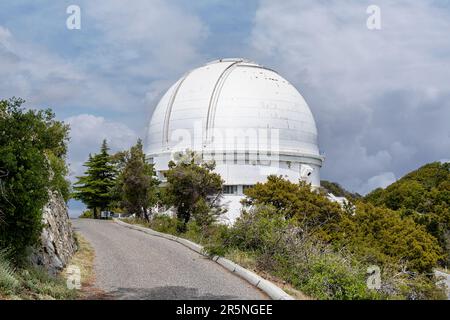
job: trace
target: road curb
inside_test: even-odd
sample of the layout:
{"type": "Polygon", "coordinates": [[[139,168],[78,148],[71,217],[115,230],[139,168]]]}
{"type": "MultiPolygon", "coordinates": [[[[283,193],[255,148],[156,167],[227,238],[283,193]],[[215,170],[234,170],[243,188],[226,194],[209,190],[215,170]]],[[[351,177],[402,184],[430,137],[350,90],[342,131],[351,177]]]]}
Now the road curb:
{"type": "Polygon", "coordinates": [[[294,298],[289,295],[276,285],[253,272],[223,257],[219,256],[211,257],[205,253],[203,246],[183,238],[177,237],[172,235],[159,232],[152,229],[136,225],[130,224],[114,218],[114,222],[125,227],[143,232],[151,235],[160,237],[177,242],[194,251],[208,258],[217,263],[226,269],[240,277],[267,294],[271,298],[274,300],[294,300],[294,298]]]}

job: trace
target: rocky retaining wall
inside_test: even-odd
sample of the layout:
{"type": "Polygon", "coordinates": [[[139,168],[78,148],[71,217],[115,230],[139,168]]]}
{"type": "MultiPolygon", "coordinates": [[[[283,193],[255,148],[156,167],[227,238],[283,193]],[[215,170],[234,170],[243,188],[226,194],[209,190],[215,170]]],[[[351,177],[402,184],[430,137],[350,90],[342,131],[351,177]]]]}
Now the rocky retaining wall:
{"type": "Polygon", "coordinates": [[[69,218],[67,205],[61,195],[56,192],[49,192],[50,200],[43,210],[42,221],[44,225],[40,241],[31,254],[31,262],[35,265],[43,266],[48,270],[50,274],[55,274],[62,270],[76,251],[77,247],[71,223],[69,218]]]}

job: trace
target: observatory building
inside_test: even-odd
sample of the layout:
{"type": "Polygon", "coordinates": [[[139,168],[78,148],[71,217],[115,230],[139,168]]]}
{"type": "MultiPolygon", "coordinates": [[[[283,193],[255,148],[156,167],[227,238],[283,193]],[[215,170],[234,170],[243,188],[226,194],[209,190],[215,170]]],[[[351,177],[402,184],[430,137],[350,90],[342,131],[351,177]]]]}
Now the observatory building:
{"type": "Polygon", "coordinates": [[[306,181],[315,187],[320,187],[320,178],[319,171],[324,160],[319,151],[317,139],[317,129],[312,113],[303,97],[293,85],[273,70],[244,59],[221,59],[189,71],[168,89],[154,110],[148,129],[146,153],[155,166],[159,179],[164,180],[163,172],[168,169],[168,163],[179,151],[193,150],[205,160],[216,160],[216,172],[220,174],[225,182],[223,202],[228,208],[227,218],[231,223],[240,213],[240,201],[246,188],[260,182],[265,182],[268,175],[272,174],[281,175],[293,182],[306,181]]]}

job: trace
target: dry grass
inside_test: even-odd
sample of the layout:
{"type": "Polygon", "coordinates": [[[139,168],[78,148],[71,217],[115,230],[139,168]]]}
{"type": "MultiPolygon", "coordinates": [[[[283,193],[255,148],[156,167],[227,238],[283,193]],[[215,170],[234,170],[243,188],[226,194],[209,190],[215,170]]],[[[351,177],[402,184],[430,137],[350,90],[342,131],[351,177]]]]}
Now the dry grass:
{"type": "MultiPolygon", "coordinates": [[[[94,287],[95,280],[94,263],[95,255],[95,251],[87,240],[80,234],[76,232],[76,237],[78,245],[78,250],[71,260],[68,265],[76,266],[80,268],[81,278],[81,289],[78,293],[78,299],[84,300],[89,299],[101,299],[105,298],[104,292],[94,287]]],[[[67,278],[67,270],[64,270],[63,275],[67,278]]]]}
{"type": "Polygon", "coordinates": [[[0,300],[6,299],[9,300],[55,300],[92,299],[101,297],[103,293],[93,287],[93,284],[95,279],[93,265],[95,255],[93,249],[87,241],[77,233],[78,250],[67,265],[80,267],[82,287],[81,290],[70,290],[67,286],[67,276],[68,278],[67,268],[60,273],[55,277],[48,275],[47,271],[41,267],[26,266],[20,269],[8,269],[3,258],[3,265],[0,265],[1,270],[0,275],[2,277],[0,283],[0,300]],[[7,286],[6,280],[13,281],[13,285],[7,286]]]}

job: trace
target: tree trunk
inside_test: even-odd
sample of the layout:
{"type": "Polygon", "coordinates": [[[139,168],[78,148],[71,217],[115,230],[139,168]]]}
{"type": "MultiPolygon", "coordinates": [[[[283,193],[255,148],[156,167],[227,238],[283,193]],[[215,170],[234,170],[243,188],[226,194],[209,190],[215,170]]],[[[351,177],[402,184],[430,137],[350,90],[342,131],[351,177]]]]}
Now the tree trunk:
{"type": "Polygon", "coordinates": [[[143,214],[144,217],[147,222],[151,221],[150,220],[150,218],[146,208],[142,208],[143,214]]]}

